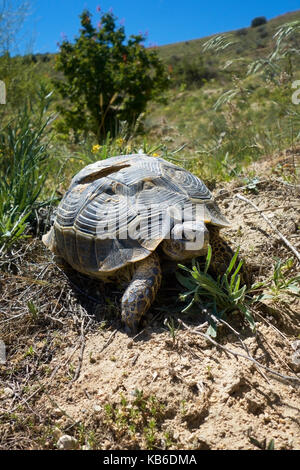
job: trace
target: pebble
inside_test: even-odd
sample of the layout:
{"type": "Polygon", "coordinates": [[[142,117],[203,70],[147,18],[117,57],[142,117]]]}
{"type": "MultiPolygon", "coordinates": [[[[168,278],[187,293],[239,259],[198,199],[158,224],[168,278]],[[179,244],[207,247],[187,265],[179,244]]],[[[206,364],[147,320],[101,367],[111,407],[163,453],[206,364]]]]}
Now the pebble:
{"type": "Polygon", "coordinates": [[[60,429],[57,427],[56,426],[53,430],[52,434],[53,434],[54,439],[59,440],[60,436],[61,438],[63,434],[61,430],[62,429],[60,429]]]}
{"type": "Polygon", "coordinates": [[[291,343],[292,348],[295,352],[292,355],[289,361],[289,364],[291,367],[295,372],[299,372],[300,370],[300,340],[296,340],[291,343]]]}
{"type": "Polygon", "coordinates": [[[252,389],[251,391],[245,394],[245,398],[247,403],[247,408],[248,412],[258,415],[263,412],[264,408],[264,404],[263,400],[260,399],[252,389]]]}
{"type": "Polygon", "coordinates": [[[9,387],[5,387],[3,390],[3,398],[9,398],[13,397],[14,393],[14,390],[9,387]]]}
{"type": "Polygon", "coordinates": [[[91,450],[91,448],[89,444],[86,444],[82,446],[81,450],[91,450]]]}
{"type": "Polygon", "coordinates": [[[96,404],[96,405],[93,406],[93,408],[95,412],[99,412],[102,411],[102,407],[101,406],[96,404]]]}
{"type": "Polygon", "coordinates": [[[300,350],[300,340],[296,340],[292,342],[291,345],[294,351],[300,350]]]}
{"type": "Polygon", "coordinates": [[[299,372],[300,370],[300,350],[297,350],[291,357],[289,363],[289,364],[291,367],[295,372],[299,372]]]}
{"type": "Polygon", "coordinates": [[[78,446],[78,441],[73,437],[68,435],[64,435],[60,437],[57,443],[57,446],[59,450],[73,450],[77,448],[78,446]]]}
{"type": "Polygon", "coordinates": [[[64,411],[57,407],[58,408],[53,409],[53,411],[51,413],[52,417],[56,418],[60,418],[65,414],[64,411]]]}

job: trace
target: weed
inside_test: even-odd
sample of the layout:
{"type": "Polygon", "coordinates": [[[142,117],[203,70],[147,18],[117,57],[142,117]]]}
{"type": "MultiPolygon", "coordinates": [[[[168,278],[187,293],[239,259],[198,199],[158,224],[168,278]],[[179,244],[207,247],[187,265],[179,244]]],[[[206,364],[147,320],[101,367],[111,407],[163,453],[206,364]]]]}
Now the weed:
{"type": "Polygon", "coordinates": [[[47,146],[44,142],[47,127],[51,119],[43,119],[42,114],[36,122],[30,115],[30,109],[26,106],[15,119],[5,126],[0,132],[0,150],[3,157],[0,166],[0,253],[4,252],[19,239],[26,237],[26,231],[29,221],[33,221],[37,209],[50,203],[50,200],[37,202],[44,187],[47,175],[46,168],[48,155],[47,146]]]}
{"type": "Polygon", "coordinates": [[[171,316],[169,319],[165,319],[164,324],[168,327],[172,340],[173,346],[175,346],[176,342],[176,335],[180,328],[180,325],[176,327],[175,324],[174,320],[171,316]]]}
{"type": "Polygon", "coordinates": [[[28,308],[28,309],[34,320],[37,320],[39,312],[38,309],[34,303],[35,302],[30,301],[29,300],[27,304],[28,308]]]}
{"type": "Polygon", "coordinates": [[[152,449],[154,448],[156,440],[156,435],[157,431],[156,422],[154,418],[151,418],[148,423],[147,427],[144,428],[145,438],[146,438],[147,448],[152,449]]]}
{"type": "Polygon", "coordinates": [[[263,292],[256,297],[253,301],[260,301],[269,300],[272,304],[280,301],[287,303],[289,296],[295,296],[300,297],[300,275],[298,275],[287,277],[288,272],[293,268],[294,262],[293,258],[290,258],[285,261],[278,259],[276,260],[273,271],[272,276],[268,279],[252,286],[252,291],[262,290],[263,292]]]}
{"type": "MultiPolygon", "coordinates": [[[[215,280],[208,272],[212,256],[212,248],[209,246],[204,269],[203,271],[198,262],[194,259],[192,270],[180,264],[177,266],[189,274],[187,278],[180,273],[176,273],[177,280],[189,290],[181,296],[181,300],[190,299],[188,304],[181,312],[186,312],[196,303],[200,303],[200,298],[204,303],[206,309],[212,313],[215,317],[220,318],[229,312],[238,311],[245,317],[253,330],[255,330],[255,323],[247,304],[246,293],[247,295],[247,285],[241,286],[241,277],[239,273],[243,263],[241,260],[235,268],[238,257],[238,250],[233,256],[224,274],[215,280]]],[[[217,336],[217,326],[210,314],[208,318],[210,324],[207,333],[213,337],[217,336]]]]}
{"type": "Polygon", "coordinates": [[[252,429],[253,428],[249,428],[247,434],[249,439],[252,444],[258,448],[262,450],[275,450],[275,444],[274,439],[271,439],[268,443],[267,438],[265,438],[260,441],[253,436],[251,435],[252,429]]]}
{"type": "Polygon", "coordinates": [[[145,441],[146,448],[151,449],[158,447],[159,441],[160,424],[163,420],[164,405],[153,395],[145,396],[143,391],[136,389],[134,393],[134,398],[129,400],[121,394],[119,405],[106,404],[104,407],[105,415],[105,423],[114,429],[115,433],[119,435],[129,434],[133,439],[138,432],[142,435],[145,441]]]}
{"type": "Polygon", "coordinates": [[[252,192],[256,194],[258,193],[258,189],[257,185],[261,182],[260,181],[259,177],[253,177],[251,178],[247,177],[244,179],[245,189],[252,192]]]}

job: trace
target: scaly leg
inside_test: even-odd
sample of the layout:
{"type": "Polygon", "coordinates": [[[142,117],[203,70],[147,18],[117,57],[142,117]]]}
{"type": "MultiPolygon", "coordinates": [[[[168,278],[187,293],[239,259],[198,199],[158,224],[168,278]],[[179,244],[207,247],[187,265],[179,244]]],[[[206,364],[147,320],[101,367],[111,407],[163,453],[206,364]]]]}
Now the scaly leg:
{"type": "Polygon", "coordinates": [[[121,302],[122,310],[121,314],[123,323],[125,324],[127,330],[135,332],[142,316],[144,315],[154,300],[161,283],[161,269],[158,255],[154,252],[150,256],[143,260],[136,263],[136,269],[131,281],[124,294],[121,302]]]}

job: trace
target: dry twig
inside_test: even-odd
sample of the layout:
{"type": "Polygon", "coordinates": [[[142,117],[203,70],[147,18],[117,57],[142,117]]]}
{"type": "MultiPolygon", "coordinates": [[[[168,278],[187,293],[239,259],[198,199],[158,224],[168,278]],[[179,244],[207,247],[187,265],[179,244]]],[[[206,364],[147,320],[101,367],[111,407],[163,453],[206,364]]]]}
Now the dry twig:
{"type": "MultiPolygon", "coordinates": [[[[236,335],[243,348],[247,354],[249,358],[253,359],[248,349],[248,348],[242,339],[240,333],[235,330],[229,323],[225,321],[220,318],[218,318],[213,315],[211,315],[212,319],[217,323],[219,322],[225,325],[231,331],[236,335]]],[[[257,364],[255,364],[257,368],[258,371],[268,383],[270,383],[268,379],[265,374],[261,371],[257,364]]]]}
{"type": "Polygon", "coordinates": [[[182,321],[183,320],[178,319],[179,323],[181,323],[185,329],[188,329],[191,333],[199,335],[206,339],[210,342],[215,346],[225,351],[226,353],[231,354],[236,357],[241,357],[248,360],[252,362],[257,366],[266,370],[270,373],[278,377],[283,380],[298,383],[300,384],[300,379],[295,376],[287,376],[280,373],[260,363],[253,358],[248,355],[242,354],[227,348],[215,341],[208,335],[191,328],[182,321]]]}
{"type": "Polygon", "coordinates": [[[261,212],[259,208],[251,201],[243,196],[237,193],[235,197],[251,205],[262,217],[267,223],[277,234],[294,254],[300,262],[300,254],[295,248],[277,228],[269,219],[266,215],[261,212]]]}
{"type": "Polygon", "coordinates": [[[82,319],[81,326],[81,336],[80,340],[81,342],[81,346],[78,360],[78,364],[73,378],[72,377],[71,383],[75,382],[78,378],[80,374],[83,359],[83,355],[85,347],[84,325],[84,319],[82,319]]]}

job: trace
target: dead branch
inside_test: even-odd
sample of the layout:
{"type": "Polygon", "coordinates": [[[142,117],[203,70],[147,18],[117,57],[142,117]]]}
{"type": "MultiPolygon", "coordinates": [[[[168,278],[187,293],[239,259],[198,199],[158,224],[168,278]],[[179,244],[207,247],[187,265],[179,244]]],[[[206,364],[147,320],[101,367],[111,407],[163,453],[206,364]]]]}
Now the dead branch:
{"type": "Polygon", "coordinates": [[[295,248],[277,228],[269,219],[263,212],[261,212],[259,208],[251,201],[240,194],[236,194],[235,197],[251,205],[262,217],[267,223],[284,242],[288,247],[294,254],[300,262],[300,254],[295,248]]]}
{"type": "Polygon", "coordinates": [[[181,323],[185,329],[188,329],[191,333],[199,335],[207,340],[215,346],[225,351],[226,353],[231,354],[236,357],[241,357],[248,360],[252,362],[257,366],[266,370],[270,373],[286,381],[290,381],[300,383],[300,379],[295,376],[286,376],[260,363],[253,358],[247,355],[233,351],[229,349],[215,341],[208,335],[191,328],[185,324],[182,320],[178,319],[179,323],[181,323]]]}
{"type": "MultiPolygon", "coordinates": [[[[211,315],[212,319],[217,323],[219,322],[225,325],[231,331],[235,334],[249,358],[253,359],[250,353],[248,348],[242,339],[240,333],[235,330],[229,323],[220,318],[218,318],[213,315],[211,315]]],[[[270,383],[268,379],[265,374],[261,371],[259,367],[256,365],[258,371],[268,383],[270,383]]]]}

